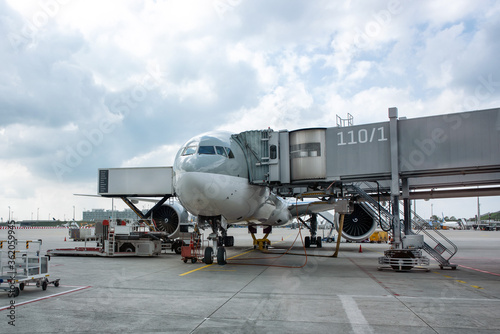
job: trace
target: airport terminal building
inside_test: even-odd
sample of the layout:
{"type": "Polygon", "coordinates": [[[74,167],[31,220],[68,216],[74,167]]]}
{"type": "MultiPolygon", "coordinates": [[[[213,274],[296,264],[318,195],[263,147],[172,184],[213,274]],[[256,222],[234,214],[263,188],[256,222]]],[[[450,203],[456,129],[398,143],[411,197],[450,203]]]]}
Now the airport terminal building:
{"type": "Polygon", "coordinates": [[[117,211],[101,209],[93,209],[89,211],[83,211],[82,216],[84,221],[99,221],[113,219],[119,219],[123,220],[127,219],[134,220],[139,219],[136,213],[130,209],[126,209],[122,211],[117,211]]]}

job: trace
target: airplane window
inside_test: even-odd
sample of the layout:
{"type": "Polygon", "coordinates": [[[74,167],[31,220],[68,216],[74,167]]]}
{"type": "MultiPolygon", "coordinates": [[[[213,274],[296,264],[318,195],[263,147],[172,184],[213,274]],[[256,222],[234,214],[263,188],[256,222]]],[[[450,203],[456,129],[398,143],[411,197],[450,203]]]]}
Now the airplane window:
{"type": "Polygon", "coordinates": [[[227,152],[229,158],[232,159],[234,158],[234,155],[230,148],[227,147],[225,148],[227,152]]]}
{"type": "Polygon", "coordinates": [[[191,155],[196,153],[196,146],[189,146],[185,148],[182,154],[182,156],[184,156],[191,155]]]}
{"type": "Polygon", "coordinates": [[[217,146],[216,147],[216,151],[218,155],[221,155],[227,157],[227,154],[224,148],[225,147],[217,146]]]}
{"type": "Polygon", "coordinates": [[[215,150],[214,146],[200,146],[198,150],[198,154],[215,155],[215,150]]]}

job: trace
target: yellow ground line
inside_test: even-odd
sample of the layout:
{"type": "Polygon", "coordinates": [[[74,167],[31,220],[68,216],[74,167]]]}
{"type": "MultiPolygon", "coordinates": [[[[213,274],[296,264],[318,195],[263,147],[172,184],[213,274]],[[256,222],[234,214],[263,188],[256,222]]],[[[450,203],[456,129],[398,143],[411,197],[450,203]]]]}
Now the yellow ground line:
{"type": "MultiPolygon", "coordinates": [[[[450,278],[453,279],[453,277],[448,275],[445,275],[441,273],[433,271],[433,273],[440,275],[446,278],[450,278]]],[[[469,286],[474,288],[477,289],[485,289],[481,287],[476,285],[469,285],[469,286]]],[[[454,280],[458,283],[465,284],[467,284],[468,283],[462,280],[454,280]]]]}
{"type": "MultiPolygon", "coordinates": [[[[184,276],[197,271],[207,268],[214,265],[215,264],[209,264],[211,265],[206,265],[202,267],[189,271],[179,275],[180,276],[184,276]]],[[[227,259],[233,259],[237,257],[241,256],[254,251],[253,249],[248,251],[238,254],[227,259]]]]}

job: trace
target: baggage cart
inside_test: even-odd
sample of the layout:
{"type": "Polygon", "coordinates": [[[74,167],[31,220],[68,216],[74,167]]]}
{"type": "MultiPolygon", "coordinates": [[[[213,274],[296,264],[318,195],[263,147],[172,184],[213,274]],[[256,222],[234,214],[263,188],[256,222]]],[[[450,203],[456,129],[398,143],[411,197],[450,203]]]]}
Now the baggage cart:
{"type": "Polygon", "coordinates": [[[191,236],[189,245],[185,245],[181,246],[181,258],[186,264],[190,259],[191,263],[195,263],[203,259],[202,244],[202,235],[195,228],[195,232],[191,233],[191,236]]]}
{"type": "Polygon", "coordinates": [[[40,287],[45,291],[50,283],[58,288],[60,279],[49,280],[49,264],[50,256],[41,256],[41,250],[42,240],[20,240],[12,239],[10,240],[0,240],[0,290],[9,291],[9,296],[16,297],[23,291],[26,286],[33,285],[40,287]],[[32,244],[38,245],[35,249],[31,248],[32,244]]]}

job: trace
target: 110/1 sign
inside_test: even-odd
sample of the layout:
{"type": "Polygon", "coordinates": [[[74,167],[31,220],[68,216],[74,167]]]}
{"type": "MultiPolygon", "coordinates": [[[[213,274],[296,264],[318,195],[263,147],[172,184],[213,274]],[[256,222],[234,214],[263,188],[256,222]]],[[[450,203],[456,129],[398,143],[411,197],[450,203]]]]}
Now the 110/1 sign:
{"type": "Polygon", "coordinates": [[[345,132],[341,131],[336,134],[339,136],[337,146],[359,144],[370,143],[374,141],[380,142],[389,140],[386,136],[384,127],[380,127],[378,128],[372,128],[371,131],[365,128],[357,130],[358,131],[353,130],[345,132]]]}

